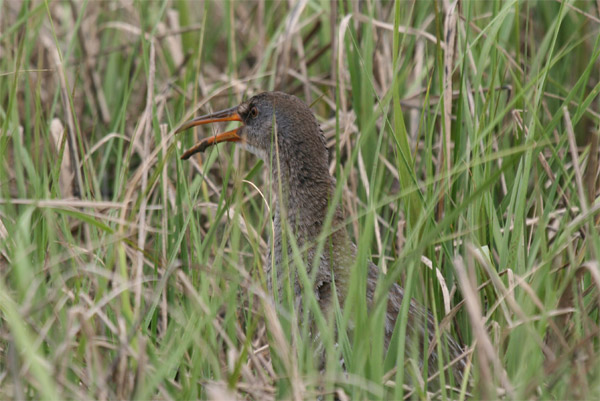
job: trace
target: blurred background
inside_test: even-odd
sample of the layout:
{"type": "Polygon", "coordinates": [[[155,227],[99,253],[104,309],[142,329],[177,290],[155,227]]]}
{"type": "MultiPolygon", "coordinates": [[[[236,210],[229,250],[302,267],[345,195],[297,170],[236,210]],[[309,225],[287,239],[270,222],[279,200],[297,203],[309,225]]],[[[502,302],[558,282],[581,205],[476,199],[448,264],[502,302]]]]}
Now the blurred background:
{"type": "Polygon", "coordinates": [[[402,283],[472,352],[472,380],[454,395],[497,398],[599,398],[599,324],[598,147],[600,72],[600,4],[590,1],[497,2],[403,1],[128,1],[6,1],[0,2],[0,398],[155,399],[274,399],[374,399],[446,397],[446,390],[428,394],[417,378],[406,382],[397,367],[412,363],[401,355],[386,358],[371,351],[370,341],[379,336],[377,316],[355,315],[351,348],[327,344],[327,367],[321,371],[313,359],[307,327],[299,327],[284,311],[269,309],[262,270],[270,229],[266,173],[261,161],[230,144],[218,145],[184,163],[178,157],[201,138],[226,129],[218,124],[174,135],[174,131],[189,118],[236,105],[263,90],[279,90],[295,95],[311,106],[323,129],[330,152],[330,170],[340,185],[350,234],[359,245],[359,260],[373,259],[389,280],[402,283]],[[281,355],[281,363],[273,363],[271,353],[281,355]]]}

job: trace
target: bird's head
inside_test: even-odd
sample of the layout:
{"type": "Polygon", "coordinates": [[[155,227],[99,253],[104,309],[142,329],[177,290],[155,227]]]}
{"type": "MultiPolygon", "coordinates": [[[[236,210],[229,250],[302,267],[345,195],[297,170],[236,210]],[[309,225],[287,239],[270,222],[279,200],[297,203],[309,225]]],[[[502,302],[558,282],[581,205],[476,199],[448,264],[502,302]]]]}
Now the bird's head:
{"type": "Polygon", "coordinates": [[[202,152],[209,147],[221,142],[238,142],[245,148],[265,161],[277,151],[285,155],[291,155],[295,152],[303,155],[318,152],[312,156],[322,158],[326,152],[324,138],[314,115],[305,103],[296,97],[280,92],[263,92],[249,99],[234,107],[207,115],[196,118],[184,124],[177,132],[186,130],[194,126],[223,121],[239,121],[243,125],[230,131],[205,138],[182,155],[181,159],[186,159],[198,152],[202,152]]]}

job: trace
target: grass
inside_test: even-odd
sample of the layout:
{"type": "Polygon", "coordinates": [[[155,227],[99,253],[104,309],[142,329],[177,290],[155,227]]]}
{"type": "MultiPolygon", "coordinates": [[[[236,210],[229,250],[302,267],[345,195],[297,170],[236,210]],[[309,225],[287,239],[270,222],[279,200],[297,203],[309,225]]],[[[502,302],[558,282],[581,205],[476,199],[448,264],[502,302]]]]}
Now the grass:
{"type": "Polygon", "coordinates": [[[282,398],[397,399],[408,397],[600,398],[600,352],[598,196],[600,12],[595,2],[388,2],[384,1],[346,2],[204,2],[184,1],[1,2],[0,39],[0,399],[211,398],[282,398]],[[175,137],[172,132],[190,116],[231,106],[260,91],[275,89],[295,94],[311,105],[327,137],[333,174],[338,178],[338,198],[348,213],[348,230],[358,243],[359,261],[352,275],[357,291],[333,323],[322,320],[308,292],[308,309],[316,315],[326,352],[326,369],[320,372],[314,360],[309,331],[292,312],[270,302],[261,270],[271,228],[262,162],[227,143],[185,163],[178,160],[182,150],[219,127],[175,137]],[[425,393],[410,369],[394,369],[414,362],[399,352],[380,356],[385,288],[395,281],[434,312],[441,324],[472,349],[472,383],[460,392],[425,393]],[[359,283],[369,257],[387,273],[380,289],[379,309],[367,314],[359,283]],[[338,363],[340,355],[346,360],[347,374],[338,363]],[[354,326],[351,337],[342,328],[354,326]]]}

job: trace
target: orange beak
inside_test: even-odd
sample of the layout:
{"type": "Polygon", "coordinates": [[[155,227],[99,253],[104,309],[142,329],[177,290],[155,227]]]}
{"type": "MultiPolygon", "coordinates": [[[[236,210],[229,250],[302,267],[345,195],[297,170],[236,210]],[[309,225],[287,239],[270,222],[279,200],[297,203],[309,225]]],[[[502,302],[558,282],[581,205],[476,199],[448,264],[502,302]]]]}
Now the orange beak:
{"type": "MultiPolygon", "coordinates": [[[[194,126],[207,124],[216,122],[233,121],[237,121],[242,122],[243,120],[237,112],[237,106],[232,108],[196,118],[187,122],[178,129],[175,133],[179,133],[188,129],[194,126]]],[[[190,149],[185,152],[181,157],[182,160],[186,160],[194,154],[199,152],[203,152],[208,147],[221,142],[237,142],[241,140],[241,138],[237,133],[240,127],[233,130],[203,139],[190,149]]]]}

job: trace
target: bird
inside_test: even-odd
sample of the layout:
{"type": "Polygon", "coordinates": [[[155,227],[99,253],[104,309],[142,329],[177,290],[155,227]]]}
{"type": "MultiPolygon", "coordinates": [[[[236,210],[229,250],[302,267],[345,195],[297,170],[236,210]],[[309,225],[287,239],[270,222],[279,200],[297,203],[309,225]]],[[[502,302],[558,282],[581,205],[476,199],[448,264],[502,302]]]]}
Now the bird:
{"type": "MultiPolygon", "coordinates": [[[[325,228],[326,218],[336,190],[336,181],[329,171],[328,164],[329,156],[323,131],[311,109],[298,97],[282,92],[269,91],[260,93],[231,108],[195,118],[183,124],[176,132],[182,132],[192,127],[211,123],[233,121],[241,122],[240,126],[232,130],[205,138],[184,153],[180,158],[185,160],[193,155],[221,142],[233,142],[260,158],[268,168],[274,199],[273,225],[274,230],[264,268],[269,291],[280,296],[287,263],[293,264],[294,255],[285,235],[290,232],[298,248],[304,251],[307,274],[314,279],[314,293],[324,316],[330,316],[336,295],[341,306],[347,297],[351,271],[356,262],[357,250],[345,227],[345,215],[340,202],[334,206],[332,223],[325,228]],[[325,236],[325,249],[319,253],[318,241],[325,236]]],[[[466,354],[461,345],[446,331],[436,335],[436,322],[431,312],[411,298],[409,302],[405,347],[407,356],[418,355],[420,369],[427,362],[429,376],[438,370],[437,347],[429,346],[429,352],[424,349],[426,344],[435,344],[438,337],[447,356],[444,360],[453,361],[450,370],[455,384],[460,385],[466,368],[466,354]]],[[[395,282],[389,290],[385,320],[385,350],[389,347],[404,297],[404,289],[395,282]]],[[[380,273],[379,269],[370,259],[367,263],[366,291],[367,307],[374,307],[375,291],[380,273]]],[[[301,308],[302,284],[296,273],[291,278],[297,306],[301,308]]]]}

